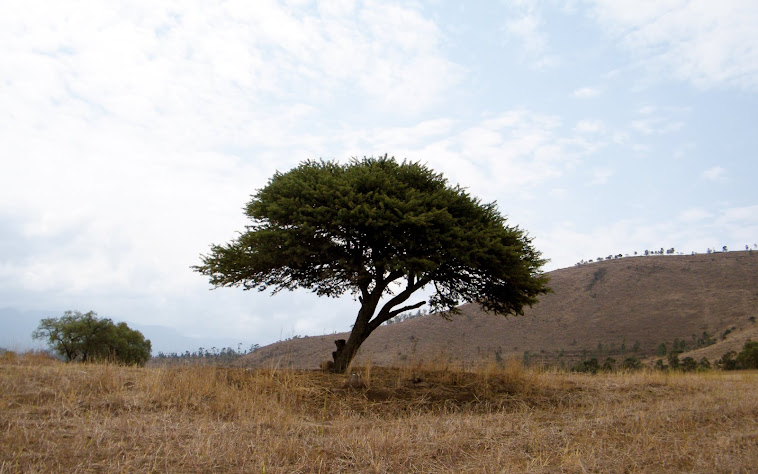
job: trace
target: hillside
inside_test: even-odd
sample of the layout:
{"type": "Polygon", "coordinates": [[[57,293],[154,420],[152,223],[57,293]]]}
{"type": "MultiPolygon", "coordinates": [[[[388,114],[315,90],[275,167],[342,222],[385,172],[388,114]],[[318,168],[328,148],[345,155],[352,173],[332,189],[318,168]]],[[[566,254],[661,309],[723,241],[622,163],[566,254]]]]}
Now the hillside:
{"type": "MultiPolygon", "coordinates": [[[[549,273],[554,292],[545,296],[522,317],[504,318],[484,313],[477,305],[467,304],[460,307],[462,313],[448,321],[435,314],[379,328],[363,345],[353,364],[396,365],[426,361],[441,363],[474,364],[516,356],[532,363],[568,363],[586,356],[618,358],[625,355],[652,356],[661,342],[670,347],[674,339],[685,340],[691,348],[694,340],[705,332],[718,339],[728,328],[735,335],[753,333],[756,323],[748,318],[758,316],[758,253],[745,251],[699,255],[630,257],[557,270],[549,273]]],[[[315,369],[321,360],[327,360],[334,349],[333,340],[348,337],[344,334],[299,338],[268,345],[240,361],[245,366],[276,365],[315,369]]]]}

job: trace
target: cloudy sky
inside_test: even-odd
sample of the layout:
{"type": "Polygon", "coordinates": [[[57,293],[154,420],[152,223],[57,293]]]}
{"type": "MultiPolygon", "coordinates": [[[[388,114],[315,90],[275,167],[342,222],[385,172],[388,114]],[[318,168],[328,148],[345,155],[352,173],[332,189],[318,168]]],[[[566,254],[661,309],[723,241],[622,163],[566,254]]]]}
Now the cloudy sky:
{"type": "Polygon", "coordinates": [[[273,296],[234,289],[211,290],[206,278],[189,270],[212,243],[226,243],[246,224],[241,208],[276,170],[286,171],[307,158],[338,159],[385,154],[421,161],[486,201],[496,201],[512,223],[527,229],[553,270],[605,255],[672,247],[687,253],[725,246],[735,250],[758,242],[758,31],[758,4],[753,0],[598,0],[471,2],[311,1],[69,1],[3,0],[0,9],[0,308],[25,314],[58,316],[72,308],[143,326],[166,326],[185,336],[264,344],[295,335],[315,335],[348,329],[358,308],[351,297],[332,301],[301,292],[273,296]]]}

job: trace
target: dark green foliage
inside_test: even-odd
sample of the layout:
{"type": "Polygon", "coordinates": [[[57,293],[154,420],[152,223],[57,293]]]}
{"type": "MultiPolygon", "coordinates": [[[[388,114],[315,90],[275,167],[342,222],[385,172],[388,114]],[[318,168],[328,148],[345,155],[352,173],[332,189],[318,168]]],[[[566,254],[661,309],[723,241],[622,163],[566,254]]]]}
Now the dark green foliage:
{"type": "Polygon", "coordinates": [[[598,361],[595,357],[589,360],[585,360],[576,364],[572,367],[572,371],[576,372],[580,372],[596,374],[600,370],[600,366],[598,361]]]}
{"type": "Polygon", "coordinates": [[[758,369],[758,342],[747,341],[743,347],[742,351],[736,356],[736,361],[738,369],[758,369]]]}
{"type": "Polygon", "coordinates": [[[722,356],[716,363],[717,367],[723,370],[737,370],[737,364],[735,358],[737,353],[734,351],[729,351],[722,356]]]}
{"type": "Polygon", "coordinates": [[[357,295],[361,306],[344,350],[335,352],[335,371],[344,371],[362,343],[374,329],[400,313],[419,308],[428,302],[431,312],[454,313],[457,305],[466,301],[480,303],[485,310],[502,315],[523,314],[524,308],[537,302],[538,296],[547,292],[547,278],[539,271],[544,261],[525,232],[517,227],[508,226],[494,204],[484,204],[457,186],[450,186],[442,176],[418,163],[400,162],[385,157],[356,159],[345,165],[326,161],[307,161],[287,173],[276,173],[245,207],[251,223],[237,239],[225,245],[212,245],[210,254],[202,256],[202,264],[192,268],[209,277],[213,286],[240,286],[246,289],[282,291],[304,288],[323,296],[336,297],[349,293],[357,295]],[[428,286],[435,289],[428,300],[405,304],[414,292],[428,286]],[[379,303],[383,296],[389,298],[380,309],[379,303]]]}
{"type": "Polygon", "coordinates": [[[632,370],[636,370],[642,368],[642,364],[638,358],[631,356],[625,359],[622,363],[622,367],[625,369],[632,370]]]}
{"type": "MultiPolygon", "coordinates": [[[[602,281],[605,276],[607,272],[607,268],[601,267],[594,272],[593,278],[588,284],[586,288],[588,292],[598,283],[602,281]]],[[[600,260],[602,259],[597,259],[600,260]]]]}
{"type": "Polygon", "coordinates": [[[662,343],[657,347],[656,354],[657,356],[661,357],[666,355],[667,353],[666,343],[662,343]]]}
{"type": "Polygon", "coordinates": [[[680,368],[680,361],[678,356],[679,352],[675,352],[673,351],[669,353],[668,358],[668,365],[670,369],[676,370],[680,368]]]}
{"type": "Polygon", "coordinates": [[[658,359],[656,362],[654,367],[658,370],[664,370],[667,368],[662,359],[658,359]]]}
{"type": "Polygon", "coordinates": [[[705,347],[716,343],[716,339],[711,336],[707,331],[703,331],[702,335],[696,340],[695,348],[705,347]]]}
{"type": "Polygon", "coordinates": [[[108,360],[126,364],[144,365],[150,357],[151,349],[151,343],[138,331],[132,330],[124,322],[115,324],[108,318],[98,318],[96,313],[92,311],[83,314],[78,311],[66,311],[61,318],[46,318],[41,321],[39,327],[33,333],[34,339],[46,339],[50,347],[67,361],[91,362],[108,360]]]}
{"type": "Polygon", "coordinates": [[[677,352],[685,352],[687,348],[686,347],[686,342],[687,341],[676,338],[675,339],[672,346],[672,352],[676,351],[677,352]]]}
{"type": "Polygon", "coordinates": [[[723,355],[716,363],[717,367],[723,370],[735,370],[758,369],[758,342],[755,342],[748,340],[744,345],[742,350],[738,353],[731,351],[723,355]]]}
{"type": "Polygon", "coordinates": [[[681,369],[686,372],[689,372],[694,371],[698,368],[698,364],[695,360],[694,358],[687,356],[689,357],[684,357],[681,361],[681,369]]]}
{"type": "Polygon", "coordinates": [[[711,369],[711,364],[709,360],[705,357],[704,357],[699,361],[698,368],[698,369],[702,371],[709,370],[711,369]]]}
{"type": "Polygon", "coordinates": [[[602,368],[605,371],[611,371],[615,370],[616,359],[609,357],[604,361],[602,368]]]}

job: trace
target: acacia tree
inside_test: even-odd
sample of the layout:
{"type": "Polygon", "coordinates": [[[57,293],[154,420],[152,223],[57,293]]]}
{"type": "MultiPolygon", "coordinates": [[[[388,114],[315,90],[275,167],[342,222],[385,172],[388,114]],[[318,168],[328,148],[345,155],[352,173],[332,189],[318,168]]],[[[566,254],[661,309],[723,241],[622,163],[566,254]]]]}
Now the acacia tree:
{"type": "Polygon", "coordinates": [[[281,291],[305,288],[323,296],[336,297],[349,292],[357,296],[360,306],[349,338],[334,352],[334,371],[344,373],[360,346],[376,328],[398,314],[429,304],[429,309],[449,318],[462,301],[479,303],[486,311],[502,315],[523,314],[524,307],[534,305],[539,295],[548,292],[547,278],[539,269],[545,262],[525,232],[514,226],[508,226],[494,203],[485,204],[472,197],[462,187],[449,185],[445,179],[422,164],[385,157],[354,159],[345,165],[330,161],[307,161],[286,173],[277,172],[264,188],[257,191],[244,210],[252,222],[235,240],[223,245],[213,245],[209,254],[200,256],[203,264],[192,268],[207,276],[214,287],[240,286],[244,289],[281,291]],[[408,302],[412,294],[425,287],[434,289],[428,301],[408,302]]]}

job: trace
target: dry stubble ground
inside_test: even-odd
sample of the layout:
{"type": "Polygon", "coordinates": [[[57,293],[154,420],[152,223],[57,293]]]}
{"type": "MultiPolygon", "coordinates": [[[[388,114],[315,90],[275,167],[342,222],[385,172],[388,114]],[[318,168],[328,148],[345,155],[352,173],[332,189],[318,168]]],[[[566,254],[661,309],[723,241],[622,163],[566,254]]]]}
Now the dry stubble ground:
{"type": "Polygon", "coordinates": [[[343,389],[345,377],[308,371],[223,369],[213,367],[133,368],[110,365],[63,364],[37,356],[6,354],[0,359],[0,472],[461,472],[749,472],[758,464],[758,373],[671,374],[648,372],[590,375],[526,371],[516,363],[466,373],[449,368],[403,369],[360,367],[369,386],[364,389],[343,389]]]}

